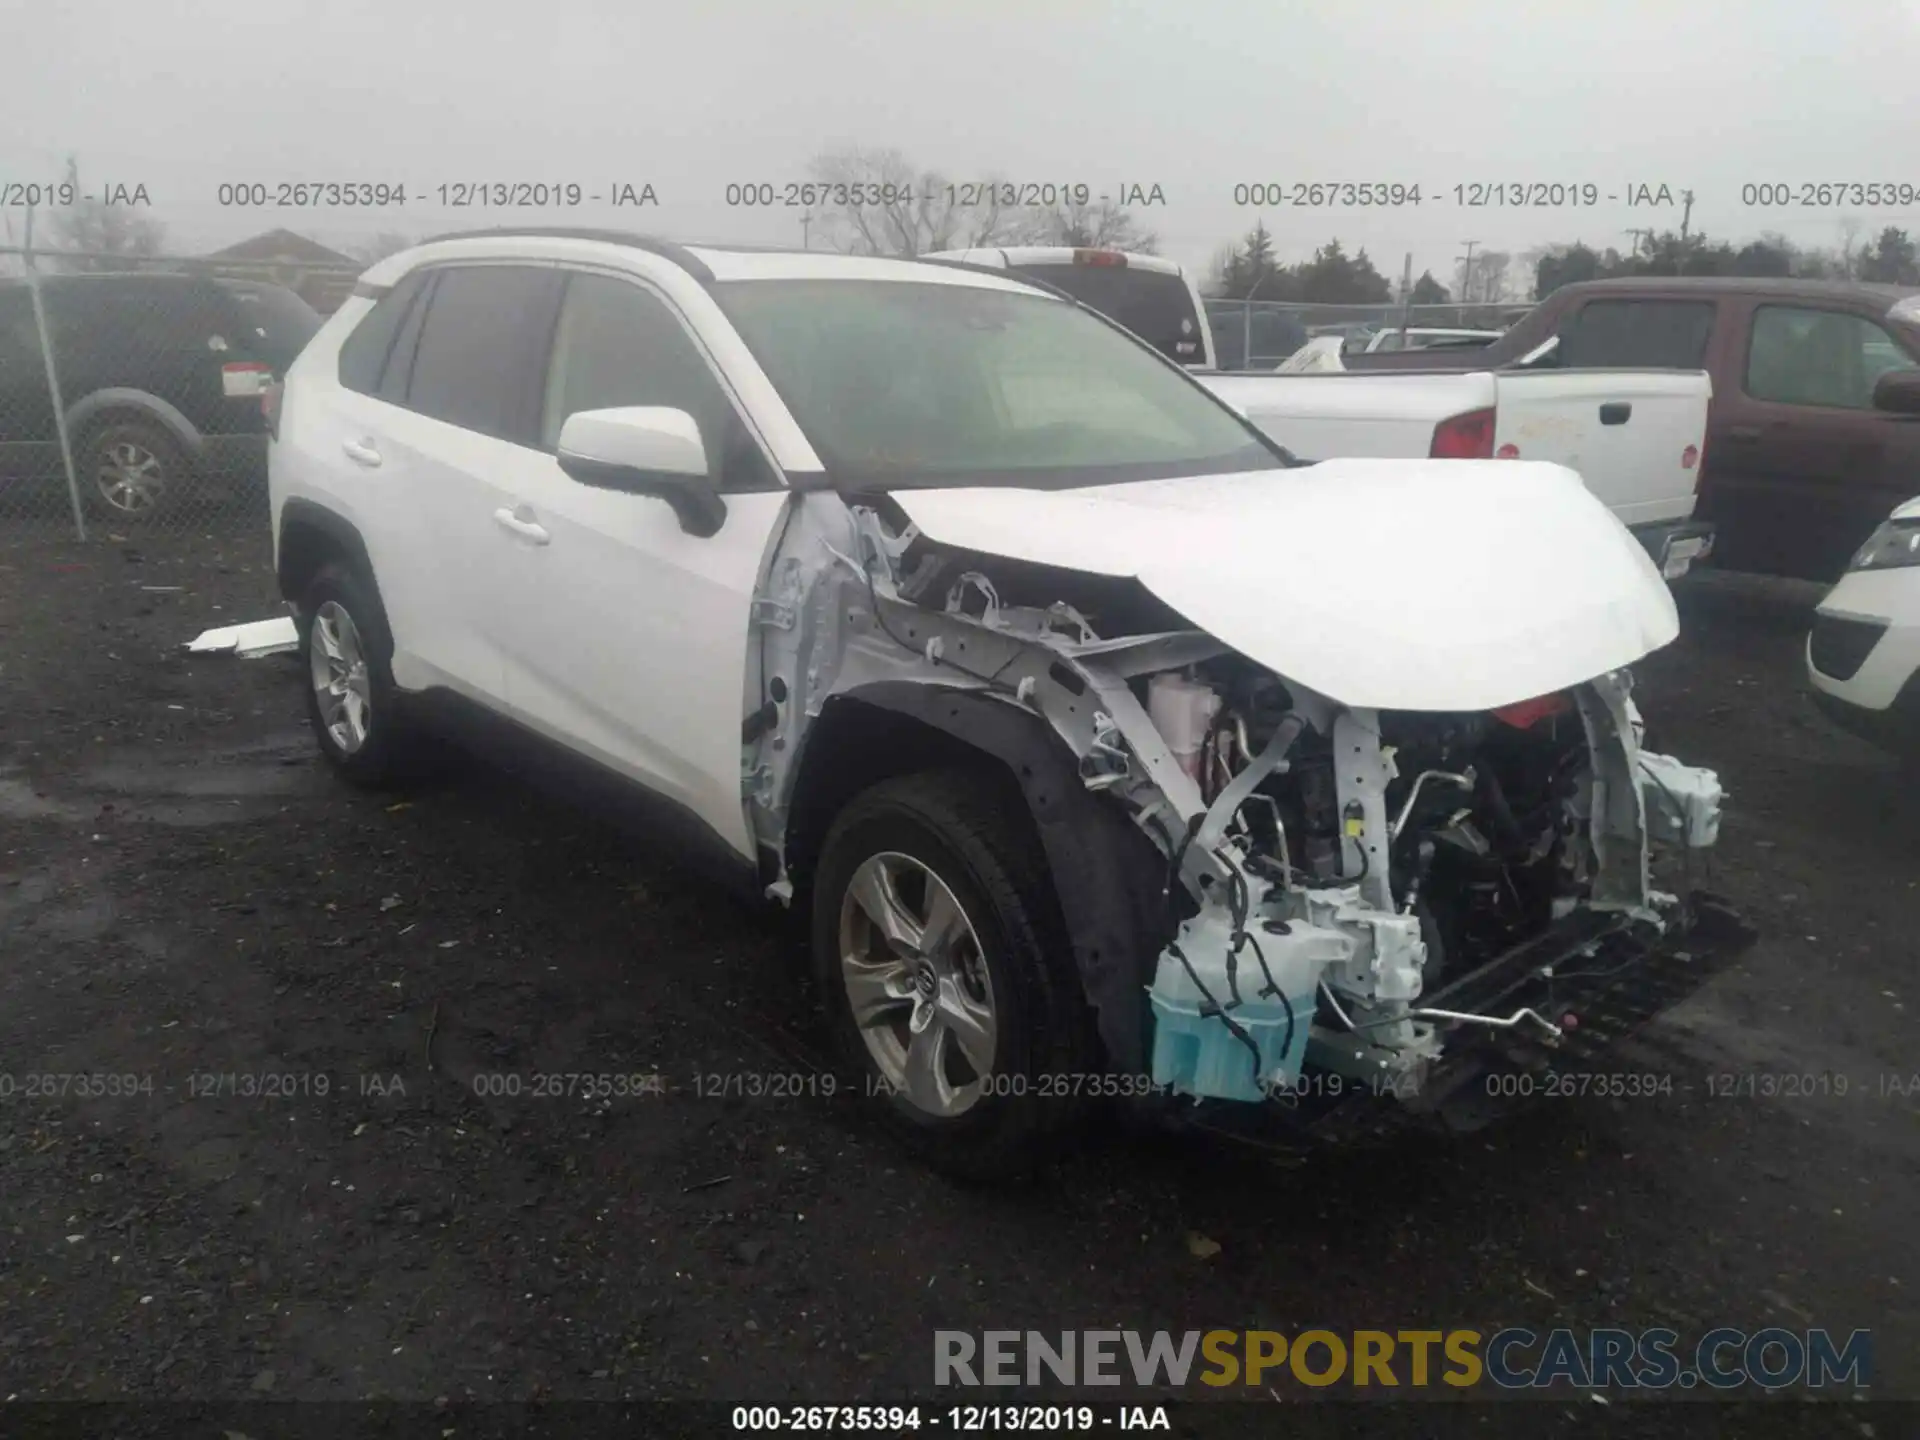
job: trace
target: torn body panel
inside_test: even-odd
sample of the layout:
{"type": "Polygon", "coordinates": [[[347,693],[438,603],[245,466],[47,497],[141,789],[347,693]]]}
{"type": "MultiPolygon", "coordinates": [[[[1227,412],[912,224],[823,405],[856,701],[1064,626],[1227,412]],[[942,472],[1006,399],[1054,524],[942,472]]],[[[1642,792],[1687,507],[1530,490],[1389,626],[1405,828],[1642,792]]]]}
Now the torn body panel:
{"type": "Polygon", "coordinates": [[[1460,713],[1351,706],[1233,651],[1130,581],[933,544],[884,499],[869,507],[820,492],[799,497],[759,605],[766,696],[743,735],[745,798],[755,837],[778,861],[769,890],[790,900],[810,842],[805,795],[821,732],[848,706],[886,713],[992,756],[1018,780],[1042,840],[1087,996],[1113,1067],[1199,1101],[1297,1097],[1309,1069],[1416,1097],[1454,1052],[1489,1034],[1553,1046],[1569,1027],[1518,997],[1556,962],[1525,957],[1592,948],[1595,924],[1665,933],[1681,907],[1650,887],[1650,814],[1662,836],[1711,845],[1721,796],[1713,774],[1640,752],[1627,673],[1615,670],[1541,697],[1475,688],[1504,708],[1460,713]]]}

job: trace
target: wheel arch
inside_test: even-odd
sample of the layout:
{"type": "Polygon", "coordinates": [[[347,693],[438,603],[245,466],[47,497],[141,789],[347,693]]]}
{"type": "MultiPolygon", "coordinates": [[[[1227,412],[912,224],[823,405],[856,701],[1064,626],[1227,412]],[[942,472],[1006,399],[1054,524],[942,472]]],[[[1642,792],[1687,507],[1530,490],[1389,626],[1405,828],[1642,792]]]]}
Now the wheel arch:
{"type": "Polygon", "coordinates": [[[1093,1006],[1109,1062],[1126,1074],[1146,1070],[1149,1017],[1144,993],[1164,943],[1166,861],[1155,844],[1111,800],[1085,789],[1074,755],[1040,716],[988,694],[906,681],[885,681],[861,687],[830,699],[807,732],[787,813],[784,852],[796,895],[806,896],[822,844],[835,815],[853,796],[892,776],[933,768],[976,768],[1024,800],[1025,815],[1039,835],[1086,999],[1093,1006]]]}
{"type": "Polygon", "coordinates": [[[365,541],[355,524],[334,511],[311,500],[296,497],[285,500],[279,515],[276,573],[281,596],[296,606],[314,578],[327,563],[344,563],[356,570],[373,592],[375,601],[385,608],[365,541]]]}
{"type": "Polygon", "coordinates": [[[121,417],[154,423],[165,429],[192,461],[198,461],[204,457],[206,445],[205,438],[180,409],[156,394],[130,387],[106,387],[83,396],[68,407],[65,417],[68,434],[75,437],[121,417]]]}

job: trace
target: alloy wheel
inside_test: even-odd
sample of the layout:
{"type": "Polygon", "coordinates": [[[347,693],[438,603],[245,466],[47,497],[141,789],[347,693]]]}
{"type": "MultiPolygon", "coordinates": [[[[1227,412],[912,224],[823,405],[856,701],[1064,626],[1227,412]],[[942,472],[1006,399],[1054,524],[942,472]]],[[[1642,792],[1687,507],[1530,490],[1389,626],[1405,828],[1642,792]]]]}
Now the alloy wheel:
{"type": "Polygon", "coordinates": [[[867,858],[854,873],[843,896],[839,924],[841,975],[854,1022],[885,1085],[920,1111],[941,1119],[965,1113],[980,1099],[993,1072],[998,1029],[992,984],[977,933],[952,890],[926,864],[898,852],[884,852],[867,858]]]}
{"type": "Polygon", "coordinates": [[[331,740],[343,754],[355,754],[367,743],[372,721],[370,685],[362,638],[349,612],[337,601],[325,601],[314,615],[309,648],[310,673],[323,724],[331,740]]]}
{"type": "Polygon", "coordinates": [[[143,444],[129,440],[119,440],[104,448],[96,475],[96,487],[103,500],[117,512],[127,515],[142,515],[153,509],[166,485],[165,468],[160,458],[143,444]]]}

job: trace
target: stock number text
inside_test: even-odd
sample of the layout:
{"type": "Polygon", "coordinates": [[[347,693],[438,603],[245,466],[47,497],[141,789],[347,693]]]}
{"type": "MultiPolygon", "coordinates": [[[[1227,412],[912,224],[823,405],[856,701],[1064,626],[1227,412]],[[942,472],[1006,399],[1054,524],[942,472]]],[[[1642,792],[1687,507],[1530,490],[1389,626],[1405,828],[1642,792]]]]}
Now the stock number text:
{"type": "Polygon", "coordinates": [[[232,208],[384,208],[405,206],[407,198],[405,185],[362,181],[334,181],[330,182],[245,182],[223,183],[217,187],[216,200],[220,206],[232,208]]]}
{"type": "Polygon", "coordinates": [[[1843,206],[1859,208],[1911,207],[1920,204],[1920,186],[1912,183],[1873,182],[1762,182],[1744,184],[1741,189],[1741,204],[1751,207],[1790,207],[1829,208],[1843,206]]]}

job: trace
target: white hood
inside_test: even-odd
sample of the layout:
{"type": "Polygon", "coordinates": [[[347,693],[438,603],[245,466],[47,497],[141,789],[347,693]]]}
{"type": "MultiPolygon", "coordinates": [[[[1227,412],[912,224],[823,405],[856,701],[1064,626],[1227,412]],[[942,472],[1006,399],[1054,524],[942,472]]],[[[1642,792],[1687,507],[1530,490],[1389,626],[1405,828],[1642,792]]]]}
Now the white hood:
{"type": "Polygon", "coordinates": [[[1486,709],[1556,691],[1636,661],[1676,637],[1679,622],[1670,591],[1643,547],[1567,468],[1535,461],[1331,460],[1301,468],[1047,492],[1004,488],[896,491],[893,498],[928,539],[966,549],[1089,573],[1132,577],[1192,623],[1261,665],[1354,708],[1460,711],[1486,709]]]}

